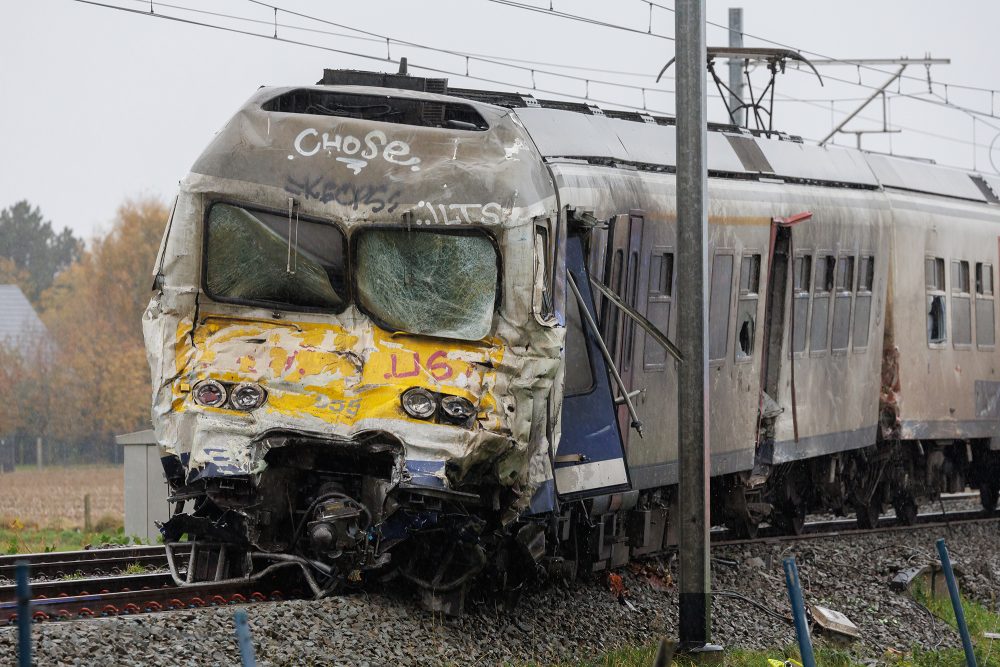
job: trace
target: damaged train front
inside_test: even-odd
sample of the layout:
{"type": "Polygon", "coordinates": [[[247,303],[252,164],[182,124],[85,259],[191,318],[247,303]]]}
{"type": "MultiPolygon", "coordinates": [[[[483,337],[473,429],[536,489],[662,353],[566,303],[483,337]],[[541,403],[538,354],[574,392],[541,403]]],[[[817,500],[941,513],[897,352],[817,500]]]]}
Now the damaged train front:
{"type": "Polygon", "coordinates": [[[181,583],[270,576],[278,571],[300,572],[314,595],[321,596],[345,584],[392,580],[410,582],[430,607],[458,613],[473,582],[491,578],[509,586],[538,567],[540,528],[521,516],[551,478],[551,449],[558,432],[560,394],[556,380],[564,331],[555,313],[541,313],[539,302],[550,303],[559,232],[551,181],[523,129],[503,110],[419,93],[334,87],[260,90],[215,139],[184,181],[157,261],[154,296],[143,319],[154,388],[153,419],[175,512],[161,529],[170,548],[175,578],[181,583]]]}

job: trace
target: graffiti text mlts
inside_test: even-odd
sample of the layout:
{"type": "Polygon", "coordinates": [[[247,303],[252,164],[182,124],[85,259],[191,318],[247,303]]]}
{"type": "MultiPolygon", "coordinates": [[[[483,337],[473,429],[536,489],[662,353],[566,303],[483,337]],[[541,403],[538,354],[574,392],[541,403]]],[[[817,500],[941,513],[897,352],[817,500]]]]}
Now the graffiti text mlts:
{"type": "MultiPolygon", "coordinates": [[[[389,141],[385,133],[380,130],[372,130],[362,140],[350,134],[345,136],[328,132],[321,133],[312,127],[299,132],[293,144],[295,151],[304,158],[316,155],[322,150],[331,155],[335,152],[341,154],[335,159],[343,163],[357,175],[370,161],[380,157],[387,162],[402,166],[409,166],[412,171],[419,171],[420,157],[410,156],[410,147],[408,143],[400,140],[389,141]]],[[[294,159],[295,155],[288,155],[289,159],[294,159]]]]}
{"type": "Polygon", "coordinates": [[[443,224],[447,225],[466,224],[477,222],[487,225],[497,225],[501,222],[502,206],[496,202],[491,202],[484,204],[439,204],[435,205],[421,200],[413,211],[415,216],[414,222],[419,225],[424,224],[443,224]],[[423,217],[425,210],[430,213],[430,217],[423,217]]]}

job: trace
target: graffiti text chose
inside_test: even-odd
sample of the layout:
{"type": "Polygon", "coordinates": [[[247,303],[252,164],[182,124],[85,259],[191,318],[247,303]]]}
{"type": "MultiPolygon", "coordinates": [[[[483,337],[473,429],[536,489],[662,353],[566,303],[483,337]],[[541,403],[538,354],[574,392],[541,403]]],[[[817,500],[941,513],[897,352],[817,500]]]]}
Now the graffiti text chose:
{"type": "MultiPolygon", "coordinates": [[[[410,155],[411,148],[407,142],[399,140],[389,140],[386,134],[380,130],[372,130],[362,138],[330,132],[320,132],[314,128],[307,128],[299,133],[293,143],[296,153],[304,157],[314,156],[325,150],[329,155],[337,154],[336,160],[345,164],[356,175],[371,161],[380,158],[385,161],[400,166],[408,166],[413,171],[419,171],[420,158],[410,155]]],[[[289,155],[289,159],[294,159],[295,155],[289,155]]]]}

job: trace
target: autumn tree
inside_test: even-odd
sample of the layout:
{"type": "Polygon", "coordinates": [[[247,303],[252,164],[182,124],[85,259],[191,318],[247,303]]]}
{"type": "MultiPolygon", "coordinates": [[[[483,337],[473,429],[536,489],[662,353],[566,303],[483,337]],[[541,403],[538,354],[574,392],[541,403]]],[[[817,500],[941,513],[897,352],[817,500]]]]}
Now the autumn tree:
{"type": "Polygon", "coordinates": [[[17,283],[26,296],[37,308],[43,292],[51,286],[56,276],[78,259],[83,248],[82,243],[67,227],[56,233],[50,221],[45,220],[39,208],[33,207],[25,199],[7,208],[0,210],[0,283],[17,283]]]}
{"type": "Polygon", "coordinates": [[[49,427],[52,437],[71,442],[83,437],[112,446],[114,435],[149,427],[151,389],[141,328],[141,317],[150,297],[152,267],[168,214],[166,207],[157,199],[128,200],[119,208],[113,226],[107,235],[93,241],[77,262],[59,274],[42,298],[43,316],[57,347],[58,360],[49,377],[58,388],[58,398],[49,427]]]}

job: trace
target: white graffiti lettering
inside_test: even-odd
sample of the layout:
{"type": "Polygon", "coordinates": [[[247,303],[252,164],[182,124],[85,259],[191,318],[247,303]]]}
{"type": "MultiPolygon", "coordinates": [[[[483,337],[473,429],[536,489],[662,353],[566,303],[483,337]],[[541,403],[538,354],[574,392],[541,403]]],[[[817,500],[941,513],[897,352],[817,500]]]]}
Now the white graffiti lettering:
{"type": "MultiPolygon", "coordinates": [[[[301,131],[296,137],[293,144],[295,152],[304,157],[312,157],[324,150],[328,155],[341,154],[335,159],[346,165],[354,174],[358,174],[371,161],[381,156],[383,160],[395,165],[410,167],[411,171],[419,171],[421,158],[410,155],[411,149],[408,143],[400,140],[389,140],[385,133],[379,130],[370,131],[363,139],[350,135],[343,135],[330,132],[320,133],[316,128],[308,128],[301,131]]],[[[293,159],[295,155],[289,155],[289,159],[293,159]]]]}
{"type": "Polygon", "coordinates": [[[501,223],[502,206],[496,202],[491,202],[484,204],[457,203],[453,204],[439,204],[435,205],[428,202],[420,201],[416,207],[414,223],[418,225],[433,225],[438,224],[449,225],[472,224],[497,225],[501,223]],[[429,212],[429,217],[419,217],[422,210],[429,212]]]}

